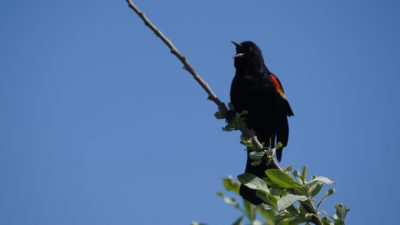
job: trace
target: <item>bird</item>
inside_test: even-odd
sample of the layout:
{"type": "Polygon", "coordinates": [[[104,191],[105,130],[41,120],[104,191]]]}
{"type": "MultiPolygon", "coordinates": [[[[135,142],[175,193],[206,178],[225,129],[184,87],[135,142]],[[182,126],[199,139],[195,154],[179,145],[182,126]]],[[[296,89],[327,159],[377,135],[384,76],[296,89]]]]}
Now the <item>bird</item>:
{"type": "MultiPolygon", "coordinates": [[[[283,148],[287,146],[289,134],[288,117],[295,116],[293,112],[281,83],[277,76],[266,67],[262,53],[259,47],[253,41],[246,41],[239,43],[232,41],[236,48],[236,52],[234,56],[234,66],[236,70],[235,75],[232,81],[230,92],[230,98],[234,111],[238,113],[246,111],[242,116],[248,128],[253,129],[259,141],[267,148],[274,148],[276,145],[276,156],[278,161],[281,161],[283,148]]],[[[248,149],[247,154],[247,160],[245,173],[249,173],[261,178],[265,177],[265,171],[268,167],[265,159],[259,164],[255,166],[251,165],[252,160],[249,156],[250,151],[248,149]]],[[[245,199],[255,205],[261,204],[262,200],[256,196],[255,191],[250,189],[244,185],[240,186],[240,195],[245,199]]]]}

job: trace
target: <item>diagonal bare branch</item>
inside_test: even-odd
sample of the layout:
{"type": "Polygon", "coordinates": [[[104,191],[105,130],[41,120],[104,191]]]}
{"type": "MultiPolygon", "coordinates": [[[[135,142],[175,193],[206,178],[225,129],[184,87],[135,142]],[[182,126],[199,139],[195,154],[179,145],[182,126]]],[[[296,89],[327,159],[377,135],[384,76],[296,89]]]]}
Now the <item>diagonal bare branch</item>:
{"type": "MultiPolygon", "coordinates": [[[[145,15],[131,0],[127,0],[128,6],[141,18],[145,25],[151,29],[158,38],[165,43],[170,50],[172,54],[176,56],[180,60],[183,65],[185,70],[189,72],[192,76],[200,85],[203,89],[208,95],[208,99],[214,102],[218,107],[219,111],[225,114],[229,111],[225,104],[221,101],[210,87],[194,69],[190,64],[186,57],[177,49],[174,45],[145,15]]],[[[241,125],[241,130],[244,136],[252,137],[253,142],[260,150],[263,146],[258,140],[251,130],[247,128],[246,124],[242,121],[241,125]]],[[[275,168],[279,168],[279,166],[276,162],[272,160],[271,164],[276,164],[275,168]]]]}
{"type": "Polygon", "coordinates": [[[129,7],[142,19],[146,26],[150,28],[154,33],[158,37],[167,45],[173,55],[175,55],[181,62],[184,66],[184,69],[189,72],[192,76],[208,94],[208,99],[214,102],[222,113],[226,113],[228,110],[226,106],[216,95],[206,82],[202,78],[194,69],[188,61],[186,57],[182,54],[180,52],[174,45],[145,15],[131,0],[127,0],[129,7]]]}

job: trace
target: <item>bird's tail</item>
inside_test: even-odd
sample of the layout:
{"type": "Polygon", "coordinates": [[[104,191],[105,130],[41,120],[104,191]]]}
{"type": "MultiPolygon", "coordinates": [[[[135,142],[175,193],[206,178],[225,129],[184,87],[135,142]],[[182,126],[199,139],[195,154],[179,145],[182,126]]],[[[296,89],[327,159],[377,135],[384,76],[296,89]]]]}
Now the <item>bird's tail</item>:
{"type": "Polygon", "coordinates": [[[281,149],[276,149],[276,156],[278,161],[280,162],[282,158],[282,156],[283,148],[279,148],[281,149]]]}
{"type": "MultiPolygon", "coordinates": [[[[262,179],[262,178],[266,177],[265,170],[275,168],[270,165],[267,166],[267,161],[263,160],[259,165],[255,166],[251,165],[252,160],[249,156],[250,151],[247,151],[247,160],[245,172],[246,173],[252,174],[262,179]]],[[[256,196],[256,191],[252,189],[251,189],[246,186],[242,184],[240,187],[240,192],[239,192],[242,197],[249,202],[255,205],[259,205],[263,202],[260,198],[256,196]]]]}
{"type": "MultiPolygon", "coordinates": [[[[275,153],[278,161],[280,162],[282,158],[283,149],[286,145],[285,145],[281,142],[278,140],[278,143],[276,145],[276,149],[275,153]]],[[[287,142],[285,143],[287,144],[287,142]]]]}
{"type": "Polygon", "coordinates": [[[239,192],[242,197],[242,198],[246,200],[254,205],[258,205],[262,203],[263,202],[260,198],[256,196],[256,191],[251,189],[244,185],[242,185],[240,186],[240,190],[239,192]]]}

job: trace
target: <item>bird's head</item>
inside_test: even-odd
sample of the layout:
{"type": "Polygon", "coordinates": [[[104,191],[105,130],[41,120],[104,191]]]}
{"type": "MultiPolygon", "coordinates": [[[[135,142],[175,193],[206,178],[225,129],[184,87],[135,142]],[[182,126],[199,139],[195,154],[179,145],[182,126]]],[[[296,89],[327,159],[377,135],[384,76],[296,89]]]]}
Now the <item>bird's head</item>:
{"type": "Polygon", "coordinates": [[[234,64],[236,69],[242,69],[251,70],[255,72],[263,72],[266,68],[264,64],[264,60],[260,49],[254,42],[250,41],[245,41],[241,43],[240,44],[233,41],[232,42],[236,47],[236,53],[234,56],[234,64]]]}

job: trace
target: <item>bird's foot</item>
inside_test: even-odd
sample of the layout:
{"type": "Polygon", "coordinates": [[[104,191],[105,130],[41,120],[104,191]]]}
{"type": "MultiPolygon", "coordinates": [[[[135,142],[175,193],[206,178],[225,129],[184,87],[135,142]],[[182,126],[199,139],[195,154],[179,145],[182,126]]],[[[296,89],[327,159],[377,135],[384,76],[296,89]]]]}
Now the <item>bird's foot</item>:
{"type": "Polygon", "coordinates": [[[264,147],[262,151],[265,153],[266,158],[272,158],[274,154],[274,150],[276,150],[270,146],[266,147],[264,147]]]}

